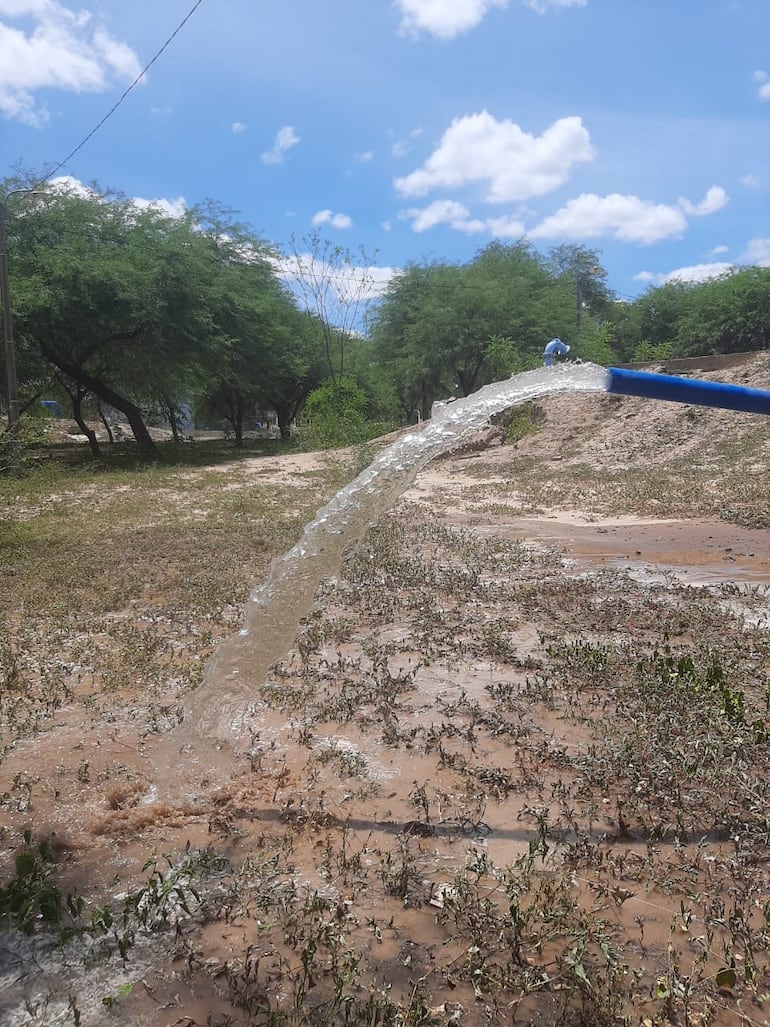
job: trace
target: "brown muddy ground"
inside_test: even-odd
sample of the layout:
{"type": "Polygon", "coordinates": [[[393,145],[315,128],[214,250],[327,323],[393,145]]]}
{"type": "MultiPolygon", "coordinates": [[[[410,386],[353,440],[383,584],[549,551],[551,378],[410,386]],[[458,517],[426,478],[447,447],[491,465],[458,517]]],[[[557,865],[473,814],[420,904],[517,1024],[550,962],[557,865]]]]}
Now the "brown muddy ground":
{"type": "MultiPolygon", "coordinates": [[[[9,751],[0,769],[6,880],[15,839],[26,826],[51,841],[61,890],[112,911],[117,925],[93,941],[54,945],[10,931],[0,934],[0,1019],[3,1023],[166,1024],[356,1023],[365,1024],[764,1024],[770,1022],[769,719],[770,701],[768,423],[759,417],[591,395],[545,399],[530,412],[535,431],[511,444],[494,428],[426,468],[323,585],[291,651],[258,683],[241,732],[228,743],[190,738],[177,725],[185,696],[169,681],[108,703],[84,690],[9,751]],[[121,903],[144,887],[122,928],[126,959],[117,942],[121,903]]],[[[301,473],[314,457],[254,465],[265,484],[301,473]]],[[[770,361],[762,357],[733,377],[769,387],[770,361]]]]}

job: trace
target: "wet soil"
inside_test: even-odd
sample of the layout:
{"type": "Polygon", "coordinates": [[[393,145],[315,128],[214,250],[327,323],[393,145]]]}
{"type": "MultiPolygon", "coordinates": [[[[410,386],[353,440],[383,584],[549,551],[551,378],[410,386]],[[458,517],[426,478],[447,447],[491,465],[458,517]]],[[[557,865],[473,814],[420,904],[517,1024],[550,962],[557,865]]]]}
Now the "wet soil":
{"type": "Polygon", "coordinates": [[[770,582],[770,555],[767,550],[767,531],[743,528],[717,521],[690,522],[661,520],[637,521],[598,520],[588,524],[565,514],[560,518],[520,519],[506,526],[492,526],[489,530],[493,533],[558,547],[573,561],[576,568],[586,570],[599,567],[620,568],[640,574],[670,574],[692,584],[718,583],[724,581],[762,583],[770,582]]]}
{"type": "MultiPolygon", "coordinates": [[[[126,959],[93,957],[10,932],[0,938],[0,1019],[7,1024],[48,1024],[78,1022],[166,1025],[324,1022],[317,1003],[341,977],[342,949],[356,951],[357,969],[346,977],[358,1009],[373,996],[400,1009],[404,1023],[600,1023],[598,1002],[637,1023],[767,1023],[762,987],[714,985],[726,964],[747,959],[723,910],[731,895],[767,896],[770,885],[758,845],[741,856],[726,814],[695,793],[711,788],[707,774],[687,780],[682,823],[652,792],[642,813],[645,777],[594,779],[611,721],[626,707],[607,668],[622,672],[662,637],[686,651],[716,637],[752,665],[755,683],[743,682],[748,702],[760,695],[768,665],[769,529],[722,520],[715,507],[650,517],[648,502],[618,514],[595,483],[595,504],[582,510],[529,492],[523,463],[534,453],[563,477],[565,462],[630,467],[632,450],[622,456],[619,428],[639,409],[600,397],[554,398],[534,439],[455,454],[425,468],[359,548],[324,582],[293,646],[254,687],[237,739],[193,739],[176,724],[183,699],[169,684],[161,716],[137,693],[105,703],[86,695],[54,712],[35,737],[18,740],[0,767],[6,879],[15,838],[27,827],[52,840],[61,891],[115,907],[158,866],[166,883],[193,853],[195,900],[165,907],[163,924],[146,922],[126,959]],[[531,948],[514,958],[507,910],[519,900],[517,886],[539,910],[531,948]],[[603,945],[617,946],[628,982],[613,981],[603,945]],[[564,444],[589,422],[597,429],[570,458],[564,444]],[[593,984],[565,973],[579,949],[593,984]],[[304,977],[311,935],[324,955],[304,977]],[[694,983],[691,1006],[675,990],[686,977],[694,983]],[[738,862],[754,888],[738,886],[738,862]],[[539,982],[526,992],[522,967],[539,982]],[[691,931],[686,902],[700,925],[691,931]],[[543,926],[559,919],[562,935],[543,926]]],[[[695,450],[680,416],[667,407],[647,432],[669,440],[668,461],[695,450]]],[[[286,463],[259,461],[258,477],[285,482],[307,469],[299,456],[286,463]]],[[[718,461],[695,426],[710,488],[718,461]]],[[[748,456],[755,474],[767,475],[766,438],[748,456]]],[[[768,956],[754,953],[755,975],[768,972],[768,956]]],[[[661,441],[653,462],[666,465],[661,441]]]]}

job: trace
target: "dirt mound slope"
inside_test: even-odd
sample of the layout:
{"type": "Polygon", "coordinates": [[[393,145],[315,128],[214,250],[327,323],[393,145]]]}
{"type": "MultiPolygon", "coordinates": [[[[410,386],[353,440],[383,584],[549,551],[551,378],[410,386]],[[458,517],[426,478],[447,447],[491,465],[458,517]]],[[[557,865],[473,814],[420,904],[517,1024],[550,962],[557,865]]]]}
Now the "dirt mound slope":
{"type": "MultiPolygon", "coordinates": [[[[727,449],[746,467],[755,462],[767,462],[770,440],[766,420],[756,415],[715,408],[614,395],[581,393],[553,396],[541,401],[544,419],[537,434],[518,443],[519,453],[545,458],[559,457],[571,463],[590,462],[594,467],[611,469],[621,467],[672,464],[686,459],[704,465],[720,463],[727,449]]],[[[763,353],[740,367],[699,375],[702,380],[723,382],[765,390],[770,389],[770,354],[763,353]]]]}

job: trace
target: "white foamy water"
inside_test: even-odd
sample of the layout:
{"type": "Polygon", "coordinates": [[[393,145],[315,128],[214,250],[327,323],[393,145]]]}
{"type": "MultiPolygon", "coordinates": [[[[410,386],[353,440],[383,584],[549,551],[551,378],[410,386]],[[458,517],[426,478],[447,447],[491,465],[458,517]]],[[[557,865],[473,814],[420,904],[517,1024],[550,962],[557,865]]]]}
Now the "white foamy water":
{"type": "Polygon", "coordinates": [[[405,491],[421,468],[432,459],[455,448],[464,438],[486,425],[492,415],[537,398],[560,393],[606,391],[609,379],[607,369],[594,364],[566,363],[523,373],[490,385],[463,399],[436,405],[431,420],[395,441],[349,484],[339,491],[305,528],[296,546],[273,563],[268,579],[251,594],[242,631],[220,645],[209,663],[203,684],[189,699],[181,732],[190,734],[190,741],[203,738],[220,742],[235,741],[242,732],[245,718],[271,666],[290,650],[303,617],[311,611],[319,582],[338,571],[345,546],[360,539],[366,530],[405,491]]]}

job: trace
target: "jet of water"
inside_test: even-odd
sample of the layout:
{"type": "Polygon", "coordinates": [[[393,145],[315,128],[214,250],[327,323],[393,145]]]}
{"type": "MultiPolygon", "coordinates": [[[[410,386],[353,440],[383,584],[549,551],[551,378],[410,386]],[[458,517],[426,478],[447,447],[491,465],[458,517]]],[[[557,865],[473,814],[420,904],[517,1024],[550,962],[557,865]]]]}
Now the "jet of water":
{"type": "Polygon", "coordinates": [[[466,437],[488,423],[490,417],[509,408],[548,395],[567,392],[593,392],[607,390],[608,370],[590,363],[568,363],[518,374],[507,380],[488,385],[468,397],[436,406],[431,420],[396,440],[348,485],[341,489],[305,528],[299,542],[287,553],[274,562],[266,581],[251,593],[242,630],[219,646],[208,665],[203,684],[189,698],[181,731],[192,742],[202,739],[236,745],[261,684],[266,680],[270,667],[291,649],[302,618],[311,611],[319,583],[339,571],[344,548],[359,539],[410,485],[420,468],[432,459],[455,448],[466,437]]]}

